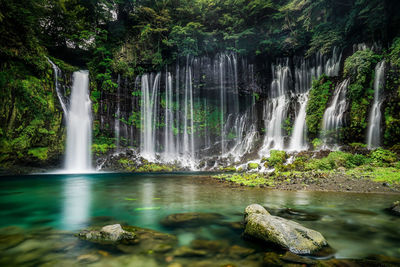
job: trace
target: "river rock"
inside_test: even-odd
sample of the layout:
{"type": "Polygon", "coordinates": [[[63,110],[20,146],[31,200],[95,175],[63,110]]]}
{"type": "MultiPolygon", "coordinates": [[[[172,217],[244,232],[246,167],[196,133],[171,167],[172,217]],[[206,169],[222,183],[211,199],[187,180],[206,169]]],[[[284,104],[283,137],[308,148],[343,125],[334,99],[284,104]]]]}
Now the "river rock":
{"type": "Polygon", "coordinates": [[[187,213],[183,213],[173,214],[169,215],[162,220],[161,223],[163,226],[170,227],[196,227],[205,225],[209,224],[213,224],[223,218],[223,216],[217,213],[211,213],[193,212],[189,212],[187,213]]]}
{"type": "Polygon", "coordinates": [[[270,214],[265,208],[258,204],[251,204],[245,208],[245,215],[244,213],[245,221],[246,221],[248,216],[251,214],[257,213],[258,214],[270,215],[270,214]]]}
{"type": "Polygon", "coordinates": [[[327,242],[321,233],[305,227],[295,222],[279,217],[270,215],[267,211],[262,211],[258,206],[256,210],[253,203],[252,207],[247,207],[245,211],[247,215],[246,220],[246,224],[244,234],[249,237],[255,238],[264,241],[275,244],[296,254],[312,254],[316,252],[327,245],[327,242]]]}
{"type": "Polygon", "coordinates": [[[394,215],[400,216],[400,201],[395,201],[397,202],[392,203],[392,205],[387,209],[388,211],[389,212],[394,215]]]}
{"type": "Polygon", "coordinates": [[[108,243],[108,242],[112,243],[122,241],[127,241],[132,240],[135,238],[135,234],[132,232],[130,232],[123,230],[120,224],[116,224],[112,225],[108,225],[103,227],[98,231],[99,230],[84,230],[79,233],[79,238],[94,242],[104,242],[108,243]]]}
{"type": "Polygon", "coordinates": [[[204,250],[199,250],[190,248],[186,246],[183,246],[178,248],[173,252],[173,256],[180,257],[200,257],[208,255],[206,254],[208,253],[204,250]]]}
{"type": "Polygon", "coordinates": [[[131,254],[138,253],[164,253],[174,248],[178,242],[178,241],[175,235],[160,232],[150,229],[142,228],[134,226],[123,226],[124,230],[135,234],[135,239],[130,241],[128,245],[120,244],[116,248],[125,253],[131,254]],[[136,244],[133,247],[132,244],[136,244]]]}

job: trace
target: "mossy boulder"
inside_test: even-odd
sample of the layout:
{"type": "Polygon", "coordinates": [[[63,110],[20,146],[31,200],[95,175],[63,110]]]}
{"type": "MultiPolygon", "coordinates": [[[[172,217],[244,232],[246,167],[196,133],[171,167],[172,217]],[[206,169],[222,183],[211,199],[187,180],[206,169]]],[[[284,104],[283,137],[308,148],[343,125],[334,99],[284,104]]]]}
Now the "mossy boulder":
{"type": "Polygon", "coordinates": [[[257,163],[248,163],[247,168],[249,170],[254,170],[259,169],[259,164],[257,163]]]}
{"type": "Polygon", "coordinates": [[[136,238],[134,233],[123,230],[120,224],[115,224],[113,225],[108,225],[103,227],[99,230],[84,230],[82,231],[78,234],[79,238],[93,242],[98,243],[115,243],[124,241],[128,241],[128,242],[136,238]]]}
{"type": "Polygon", "coordinates": [[[245,213],[247,213],[245,230],[244,232],[245,236],[277,245],[294,253],[299,254],[313,254],[317,252],[328,245],[322,234],[314,230],[306,228],[298,223],[279,217],[270,215],[265,209],[263,211],[261,206],[252,204],[246,208],[245,213]]]}

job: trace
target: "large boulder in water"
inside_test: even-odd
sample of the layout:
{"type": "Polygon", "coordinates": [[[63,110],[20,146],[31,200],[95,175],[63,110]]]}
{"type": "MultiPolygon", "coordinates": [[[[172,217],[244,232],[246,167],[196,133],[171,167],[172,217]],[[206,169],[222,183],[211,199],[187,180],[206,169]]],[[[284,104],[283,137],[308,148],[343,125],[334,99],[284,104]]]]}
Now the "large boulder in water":
{"type": "Polygon", "coordinates": [[[327,246],[327,242],[321,233],[303,226],[298,223],[279,217],[270,215],[266,210],[259,205],[253,204],[246,208],[245,213],[246,213],[245,218],[246,224],[244,234],[249,237],[255,238],[264,241],[275,244],[296,254],[312,254],[327,246]]]}

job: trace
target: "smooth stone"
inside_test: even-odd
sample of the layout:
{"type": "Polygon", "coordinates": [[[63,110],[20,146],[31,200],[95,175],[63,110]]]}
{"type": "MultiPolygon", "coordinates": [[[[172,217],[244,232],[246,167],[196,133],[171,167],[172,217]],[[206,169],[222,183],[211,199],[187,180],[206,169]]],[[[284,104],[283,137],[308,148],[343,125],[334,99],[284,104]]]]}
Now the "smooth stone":
{"type": "Polygon", "coordinates": [[[94,230],[84,230],[79,233],[79,237],[86,240],[93,242],[108,242],[113,243],[121,241],[129,241],[134,239],[135,238],[135,234],[134,233],[123,230],[120,224],[117,224],[113,225],[108,225],[101,228],[100,231],[94,230]]]}
{"type": "Polygon", "coordinates": [[[249,215],[252,214],[259,214],[270,215],[270,214],[265,208],[258,204],[251,204],[245,208],[244,216],[245,220],[246,220],[249,215]]]}
{"type": "Polygon", "coordinates": [[[249,209],[247,212],[246,224],[244,234],[249,237],[275,244],[292,252],[298,254],[312,254],[318,251],[328,245],[322,234],[314,230],[306,228],[298,223],[275,216],[260,213],[259,207],[253,213],[249,213],[249,209]]]}
{"type": "Polygon", "coordinates": [[[128,244],[118,244],[117,247],[122,252],[130,254],[135,253],[164,253],[169,251],[173,249],[176,245],[178,241],[175,235],[168,234],[149,229],[132,226],[123,226],[123,229],[126,231],[135,233],[135,239],[130,241],[128,244]]]}
{"type": "Polygon", "coordinates": [[[217,213],[210,213],[194,212],[190,212],[188,213],[180,213],[168,215],[168,216],[161,220],[161,224],[164,226],[169,227],[194,227],[201,226],[205,224],[213,224],[217,222],[219,220],[223,218],[223,216],[217,213]]]}
{"type": "Polygon", "coordinates": [[[180,257],[189,257],[202,256],[206,256],[207,254],[208,253],[204,250],[198,250],[190,248],[186,246],[183,246],[178,248],[173,252],[173,256],[180,257]]]}
{"type": "Polygon", "coordinates": [[[100,256],[95,254],[85,254],[78,256],[77,259],[78,262],[83,264],[87,264],[96,262],[100,260],[100,256]]]}

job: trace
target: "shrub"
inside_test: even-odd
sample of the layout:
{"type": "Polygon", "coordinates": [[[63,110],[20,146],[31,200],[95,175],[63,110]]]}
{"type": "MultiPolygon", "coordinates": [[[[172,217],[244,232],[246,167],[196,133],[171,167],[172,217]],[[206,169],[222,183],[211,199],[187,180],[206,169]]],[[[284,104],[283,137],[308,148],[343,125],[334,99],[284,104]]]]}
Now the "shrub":
{"type": "Polygon", "coordinates": [[[391,151],[380,148],[377,149],[371,152],[370,157],[375,165],[380,166],[384,164],[393,163],[397,161],[397,157],[395,153],[391,152],[391,151]]]}
{"type": "Polygon", "coordinates": [[[259,168],[259,164],[257,163],[248,163],[248,167],[247,165],[248,170],[252,170],[257,169],[259,168]]]}
{"type": "Polygon", "coordinates": [[[278,165],[282,165],[286,162],[287,156],[286,152],[284,151],[275,150],[271,150],[270,152],[270,156],[267,160],[269,168],[270,167],[275,167],[278,165]]]}
{"type": "Polygon", "coordinates": [[[325,110],[329,99],[332,93],[333,84],[326,75],[322,75],[319,80],[313,81],[312,87],[310,91],[309,99],[306,110],[306,121],[309,138],[316,138],[319,133],[323,116],[325,110]]]}

